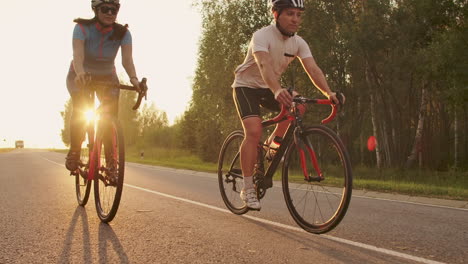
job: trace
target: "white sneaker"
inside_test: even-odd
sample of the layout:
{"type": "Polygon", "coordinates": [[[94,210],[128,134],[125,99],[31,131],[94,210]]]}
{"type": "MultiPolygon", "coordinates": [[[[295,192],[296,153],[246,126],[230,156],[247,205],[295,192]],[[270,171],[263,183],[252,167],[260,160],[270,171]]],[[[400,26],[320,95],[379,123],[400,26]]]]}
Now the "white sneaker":
{"type": "Polygon", "coordinates": [[[242,190],[240,194],[241,199],[242,199],[248,208],[254,210],[260,210],[261,208],[260,202],[259,201],[257,197],[257,194],[255,189],[249,189],[245,190],[242,190]]]}

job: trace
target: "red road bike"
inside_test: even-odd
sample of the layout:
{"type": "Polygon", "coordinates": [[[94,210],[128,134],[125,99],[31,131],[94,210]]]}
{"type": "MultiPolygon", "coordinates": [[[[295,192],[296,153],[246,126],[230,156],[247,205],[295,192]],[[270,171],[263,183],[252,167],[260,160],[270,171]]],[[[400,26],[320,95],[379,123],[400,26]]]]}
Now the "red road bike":
{"type": "MultiPolygon", "coordinates": [[[[79,205],[85,206],[89,198],[92,182],[94,182],[94,194],[97,213],[102,222],[108,222],[112,221],[116,214],[120,203],[124,179],[125,161],[124,138],[122,129],[118,120],[109,114],[109,106],[103,99],[96,111],[96,115],[93,121],[89,121],[86,126],[86,134],[82,142],[80,161],[77,170],[71,172],[71,175],[75,176],[76,196],[79,205]]],[[[108,82],[104,82],[100,83],[91,81],[93,84],[86,87],[89,91],[90,107],[94,108],[95,91],[99,91],[99,89],[107,89],[113,85],[108,82]]],[[[141,91],[133,108],[135,111],[140,105],[143,97],[146,97],[148,88],[146,84],[147,81],[144,77],[140,83],[141,91]]],[[[133,86],[120,84],[118,88],[127,90],[136,90],[133,86]]]]}
{"type": "MultiPolygon", "coordinates": [[[[352,171],[349,156],[345,147],[341,140],[333,130],[323,125],[306,126],[299,111],[299,105],[312,104],[331,105],[332,109],[330,116],[323,120],[322,125],[330,122],[336,116],[337,108],[330,100],[318,99],[311,99],[300,96],[294,98],[292,105],[289,109],[283,106],[281,111],[275,118],[261,122],[264,128],[271,126],[287,119],[291,122],[279,146],[273,149],[261,141],[258,145],[258,159],[255,168],[254,180],[259,200],[264,197],[268,189],[273,187],[274,180],[281,180],[284,197],[288,209],[295,222],[306,231],[318,234],[328,232],[337,226],[345,215],[351,199],[352,187],[352,171]],[[281,162],[282,164],[281,175],[275,173],[281,162]],[[266,159],[271,151],[275,152],[273,159],[266,159]]],[[[218,163],[218,179],[221,195],[225,204],[229,210],[236,214],[244,214],[249,210],[239,196],[243,186],[243,178],[240,163],[240,147],[245,135],[242,130],[237,130],[228,135],[224,142],[220,151],[218,163]]]]}

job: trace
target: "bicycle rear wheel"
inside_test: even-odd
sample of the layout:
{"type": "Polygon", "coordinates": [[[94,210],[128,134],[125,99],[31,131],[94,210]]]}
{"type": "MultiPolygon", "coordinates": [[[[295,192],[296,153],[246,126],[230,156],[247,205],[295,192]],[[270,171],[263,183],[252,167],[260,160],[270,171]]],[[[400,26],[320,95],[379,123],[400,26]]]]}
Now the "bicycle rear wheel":
{"type": "Polygon", "coordinates": [[[235,214],[243,214],[247,212],[248,208],[241,199],[240,195],[243,185],[242,171],[240,165],[240,147],[244,138],[244,135],[242,131],[234,131],[225,139],[220,152],[218,162],[218,179],[220,192],[223,200],[228,209],[235,214]]]}
{"type": "Polygon", "coordinates": [[[96,173],[94,177],[94,187],[95,201],[97,213],[102,222],[108,222],[112,221],[116,214],[120,203],[122,193],[124,176],[125,162],[124,140],[123,137],[122,130],[117,120],[113,120],[111,121],[103,121],[99,123],[99,134],[96,141],[97,146],[96,165],[97,163],[96,173]]]}
{"type": "MultiPolygon", "coordinates": [[[[324,179],[320,181],[307,181],[304,176],[303,168],[301,166],[301,158],[297,147],[293,140],[285,155],[285,161],[283,166],[282,181],[284,197],[289,211],[295,222],[305,230],[309,232],[318,234],[328,232],[337,226],[345,215],[351,199],[352,187],[352,171],[348,154],[343,144],[334,131],[324,126],[314,126],[306,129],[303,135],[303,142],[309,142],[312,149],[316,156],[318,166],[322,173],[324,179]]],[[[318,176],[308,155],[306,161],[307,170],[311,176],[318,176]]]]}
{"type": "Polygon", "coordinates": [[[90,153],[92,152],[92,148],[93,144],[92,143],[94,139],[94,129],[90,127],[85,135],[85,139],[82,143],[80,157],[79,168],[75,174],[75,179],[76,195],[79,206],[85,206],[87,203],[89,198],[91,186],[92,182],[88,178],[89,167],[90,159],[90,153]]]}

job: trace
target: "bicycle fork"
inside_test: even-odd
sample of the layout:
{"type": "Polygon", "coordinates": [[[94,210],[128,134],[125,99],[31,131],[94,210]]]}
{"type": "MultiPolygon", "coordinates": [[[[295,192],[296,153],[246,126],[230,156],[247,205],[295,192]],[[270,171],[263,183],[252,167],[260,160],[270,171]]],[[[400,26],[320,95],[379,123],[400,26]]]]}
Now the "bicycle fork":
{"type": "Polygon", "coordinates": [[[304,176],[304,180],[309,182],[316,181],[320,182],[320,181],[324,180],[323,174],[319,166],[315,152],[312,147],[311,143],[308,138],[304,136],[301,130],[297,127],[294,132],[294,141],[297,147],[298,152],[299,152],[301,168],[304,176]],[[317,176],[314,176],[309,173],[307,167],[307,157],[306,152],[310,156],[310,160],[315,170],[317,176]]]}
{"type": "Polygon", "coordinates": [[[98,140],[97,139],[95,143],[94,141],[93,149],[90,156],[89,167],[88,180],[93,180],[96,172],[95,170],[99,167],[100,161],[99,157],[101,156],[101,148],[97,147],[102,143],[98,140]]]}

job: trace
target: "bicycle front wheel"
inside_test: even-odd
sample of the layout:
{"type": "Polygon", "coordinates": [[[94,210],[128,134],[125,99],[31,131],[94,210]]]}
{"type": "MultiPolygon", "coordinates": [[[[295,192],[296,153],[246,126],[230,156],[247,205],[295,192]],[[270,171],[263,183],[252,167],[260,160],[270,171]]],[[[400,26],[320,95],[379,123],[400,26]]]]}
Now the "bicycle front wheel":
{"type": "Polygon", "coordinates": [[[233,131],[226,139],[223,144],[219,155],[218,164],[218,179],[220,192],[223,200],[228,209],[235,214],[243,214],[247,212],[248,208],[241,199],[240,195],[243,185],[242,171],[240,165],[240,147],[244,138],[244,135],[242,131],[233,131]]]}
{"type": "Polygon", "coordinates": [[[293,141],[285,154],[285,161],[283,166],[282,179],[283,190],[284,196],[288,209],[296,223],[305,230],[309,232],[318,234],[328,232],[337,226],[345,215],[351,199],[352,187],[352,171],[348,154],[343,144],[334,131],[324,126],[314,126],[306,129],[302,136],[305,147],[310,149],[316,158],[315,167],[311,159],[310,151],[306,157],[302,156],[298,148],[293,141]],[[317,172],[320,171],[324,179],[320,180],[310,181],[305,177],[303,164],[311,177],[318,177],[317,172]]]}
{"type": "Polygon", "coordinates": [[[97,213],[102,222],[110,222],[116,215],[120,202],[122,193],[124,177],[125,161],[124,141],[121,127],[117,121],[113,120],[114,121],[104,121],[99,123],[99,133],[96,142],[98,150],[97,148],[96,162],[97,166],[94,178],[94,185],[95,201],[97,213]]]}
{"type": "Polygon", "coordinates": [[[77,201],[80,206],[85,206],[87,203],[89,198],[91,186],[91,182],[88,178],[90,155],[92,148],[92,143],[94,139],[93,129],[89,127],[85,136],[85,140],[82,143],[80,157],[79,168],[75,174],[75,185],[77,201]]]}

